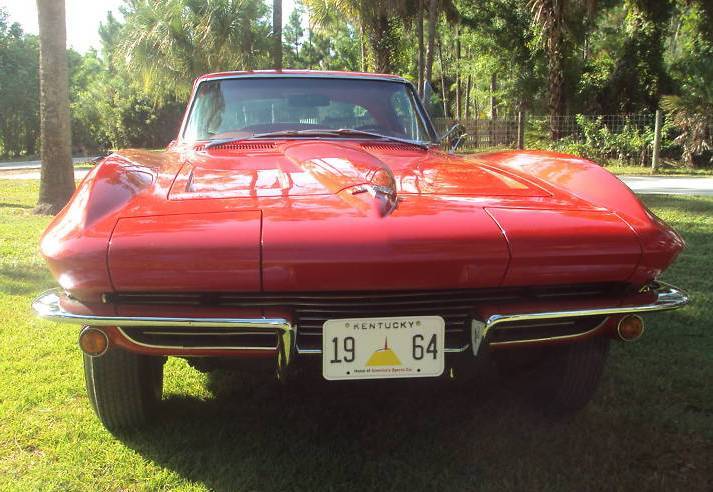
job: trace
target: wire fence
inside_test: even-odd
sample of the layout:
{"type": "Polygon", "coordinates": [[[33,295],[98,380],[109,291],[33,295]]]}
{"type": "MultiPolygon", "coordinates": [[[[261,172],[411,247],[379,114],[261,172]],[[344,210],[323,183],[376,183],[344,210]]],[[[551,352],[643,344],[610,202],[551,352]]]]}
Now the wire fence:
{"type": "Polygon", "coordinates": [[[656,118],[655,114],[571,115],[556,117],[520,113],[491,119],[487,118],[462,120],[439,118],[434,121],[437,130],[443,134],[456,123],[461,125],[461,131],[467,134],[461,141],[459,150],[463,152],[476,152],[512,148],[550,149],[596,158],[616,159],[632,164],[646,165],[652,157],[656,118]]]}

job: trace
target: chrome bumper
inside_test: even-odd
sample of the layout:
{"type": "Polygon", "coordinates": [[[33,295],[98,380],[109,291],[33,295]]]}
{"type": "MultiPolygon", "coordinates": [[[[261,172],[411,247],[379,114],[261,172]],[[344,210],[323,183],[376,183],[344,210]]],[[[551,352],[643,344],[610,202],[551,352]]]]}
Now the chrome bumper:
{"type": "MultiPolygon", "coordinates": [[[[250,332],[275,333],[278,337],[278,353],[285,364],[290,362],[295,351],[295,328],[289,320],[282,318],[210,318],[101,316],[71,313],[64,309],[61,302],[65,294],[59,289],[53,289],[42,294],[32,303],[32,307],[39,317],[53,321],[93,326],[140,327],[185,327],[228,328],[250,332]]],[[[509,322],[555,320],[565,318],[572,318],[644,313],[677,309],[689,303],[689,296],[682,290],[664,283],[654,283],[649,288],[656,296],[655,301],[642,305],[628,305],[599,308],[530,313],[492,314],[485,321],[473,320],[471,328],[471,345],[449,351],[460,352],[471,348],[475,355],[481,343],[493,328],[509,322]]],[[[308,353],[321,353],[321,350],[312,350],[308,353]]],[[[544,340],[527,340],[529,342],[548,341],[544,340]]]]}
{"type": "MultiPolygon", "coordinates": [[[[626,305],[611,307],[587,309],[567,310],[552,312],[523,313],[509,314],[495,314],[490,316],[484,321],[473,320],[471,327],[471,346],[476,356],[481,342],[486,338],[491,329],[503,324],[525,321],[541,322],[569,318],[576,318],[633,314],[639,314],[678,309],[688,304],[690,299],[687,293],[681,289],[662,282],[655,282],[648,286],[642,292],[653,292],[657,298],[649,304],[637,305],[626,305]]],[[[545,338],[541,339],[531,339],[520,342],[497,342],[489,344],[496,346],[512,346],[527,343],[545,342],[578,338],[591,332],[584,332],[577,335],[545,338]]],[[[600,327],[596,327],[590,331],[595,331],[600,327]]]]}
{"type": "MultiPolygon", "coordinates": [[[[123,327],[190,327],[213,328],[227,328],[248,333],[260,332],[277,336],[278,375],[284,375],[283,371],[291,362],[295,352],[295,331],[293,325],[287,320],[283,318],[198,318],[176,317],[136,317],[114,316],[100,316],[72,313],[64,309],[61,302],[66,295],[61,289],[53,289],[45,292],[33,301],[32,308],[39,317],[52,321],[90,326],[123,327]]],[[[124,336],[130,339],[123,331],[124,336]]]]}

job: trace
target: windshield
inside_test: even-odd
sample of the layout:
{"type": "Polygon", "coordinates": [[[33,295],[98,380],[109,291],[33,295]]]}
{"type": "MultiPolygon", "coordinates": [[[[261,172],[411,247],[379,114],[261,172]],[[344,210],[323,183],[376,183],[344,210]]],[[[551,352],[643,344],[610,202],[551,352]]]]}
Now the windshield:
{"type": "Polygon", "coordinates": [[[183,135],[187,141],[248,138],[255,135],[279,131],[330,130],[346,129],[364,131],[417,142],[428,142],[431,138],[418,111],[412,89],[405,83],[365,79],[305,78],[242,78],[208,81],[201,83],[196,93],[183,135]]]}

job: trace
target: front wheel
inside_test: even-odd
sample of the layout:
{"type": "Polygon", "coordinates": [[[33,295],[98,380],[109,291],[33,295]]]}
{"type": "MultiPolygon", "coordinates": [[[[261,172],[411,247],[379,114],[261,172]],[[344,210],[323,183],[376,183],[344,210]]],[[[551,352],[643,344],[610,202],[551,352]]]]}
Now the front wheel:
{"type": "Polygon", "coordinates": [[[598,337],[566,345],[510,349],[498,355],[497,360],[501,375],[507,377],[517,376],[516,380],[526,383],[522,388],[531,399],[548,414],[555,416],[562,416],[573,413],[585,406],[595,394],[606,362],[609,344],[609,338],[598,337]]]}
{"type": "Polygon", "coordinates": [[[553,352],[543,361],[536,371],[539,378],[540,387],[537,395],[547,413],[560,416],[573,413],[584,407],[593,397],[598,387],[606,362],[610,340],[605,337],[598,337],[560,347],[555,347],[553,352]]]}
{"type": "Polygon", "coordinates": [[[103,425],[111,432],[139,427],[153,415],[161,399],[163,386],[163,367],[165,358],[137,354],[113,347],[101,357],[90,357],[84,354],[84,369],[87,392],[93,408],[103,425]]]}

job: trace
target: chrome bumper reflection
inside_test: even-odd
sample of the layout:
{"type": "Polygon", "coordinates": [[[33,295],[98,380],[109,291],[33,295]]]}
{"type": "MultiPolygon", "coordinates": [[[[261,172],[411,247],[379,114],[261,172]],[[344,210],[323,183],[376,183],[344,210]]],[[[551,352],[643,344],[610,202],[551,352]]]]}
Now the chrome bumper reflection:
{"type": "MultiPolygon", "coordinates": [[[[575,318],[635,314],[639,314],[678,309],[688,304],[690,299],[687,293],[681,289],[662,282],[655,282],[647,287],[647,292],[653,292],[657,295],[655,301],[649,304],[575,310],[568,310],[553,312],[500,314],[491,315],[485,322],[474,320],[471,327],[471,336],[473,353],[477,354],[482,341],[487,341],[487,336],[492,329],[501,325],[525,321],[541,322],[554,321],[569,318],[575,318]]],[[[580,334],[555,337],[526,339],[528,340],[488,343],[493,346],[511,346],[520,344],[579,338],[597,330],[598,326],[580,334]]],[[[500,329],[508,329],[505,325],[500,329]]]]}
{"type": "MultiPolygon", "coordinates": [[[[235,331],[266,333],[273,333],[277,335],[277,351],[280,364],[285,367],[292,359],[295,352],[318,354],[322,351],[318,349],[300,350],[296,348],[295,327],[285,318],[208,318],[100,316],[71,313],[62,308],[62,299],[67,297],[60,289],[53,289],[44,293],[33,302],[32,306],[37,315],[45,319],[61,322],[92,326],[139,327],[186,327],[229,328],[235,331]]],[[[492,315],[484,321],[474,320],[471,326],[471,344],[461,347],[448,349],[447,352],[461,352],[471,348],[476,355],[483,342],[488,343],[487,338],[489,332],[494,328],[507,329],[507,323],[526,321],[544,322],[567,318],[574,318],[644,313],[677,309],[689,303],[689,296],[682,290],[664,283],[655,283],[648,288],[657,295],[655,301],[649,304],[548,312],[497,314],[492,315]]],[[[514,342],[491,343],[491,345],[507,345],[553,340],[549,339],[531,339],[514,342]]],[[[557,337],[557,339],[576,338],[585,334],[557,337]]]]}
{"type": "MultiPolygon", "coordinates": [[[[233,331],[243,331],[247,334],[256,333],[275,334],[277,339],[277,347],[264,349],[277,352],[279,376],[294,357],[295,338],[294,329],[291,323],[283,318],[205,318],[171,317],[152,317],[100,316],[72,313],[62,308],[62,300],[67,298],[66,294],[60,289],[53,289],[44,293],[32,302],[32,308],[39,317],[53,321],[99,327],[103,326],[122,327],[190,327],[213,328],[229,328],[233,331]]],[[[244,347],[218,347],[222,350],[242,350],[244,347]]],[[[128,340],[133,340],[121,330],[128,340]]],[[[195,350],[202,350],[202,347],[194,347],[195,350]]],[[[182,350],[191,351],[190,347],[182,350]]]]}

